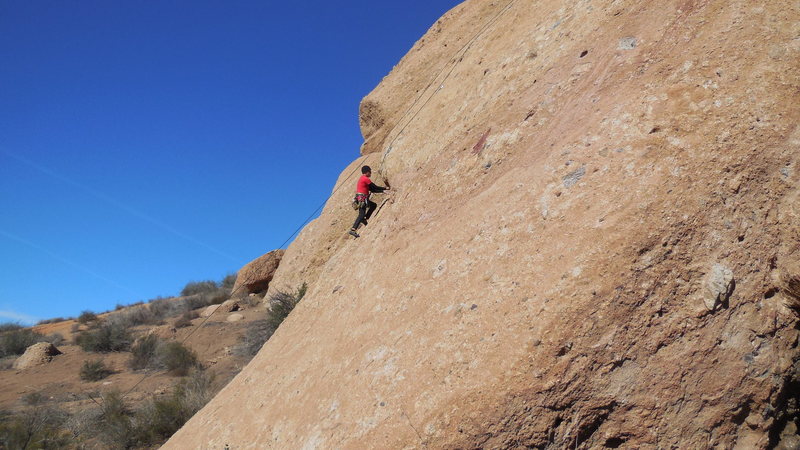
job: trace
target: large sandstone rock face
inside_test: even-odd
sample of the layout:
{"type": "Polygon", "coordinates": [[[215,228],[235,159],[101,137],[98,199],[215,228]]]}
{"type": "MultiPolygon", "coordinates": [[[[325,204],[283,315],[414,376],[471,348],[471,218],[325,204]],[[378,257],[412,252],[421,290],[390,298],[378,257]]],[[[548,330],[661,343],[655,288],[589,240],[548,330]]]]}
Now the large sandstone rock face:
{"type": "Polygon", "coordinates": [[[762,448],[795,442],[798,399],[798,302],[800,110],[800,6],[796,1],[697,0],[637,1],[469,0],[444,16],[362,104],[363,156],[347,167],[337,183],[345,185],[288,249],[270,288],[290,290],[307,281],[307,296],[243,372],[166,444],[166,448],[366,448],[505,448],[523,446],[561,448],[762,448]],[[344,235],[355,213],[348,206],[355,170],[366,161],[397,189],[390,197],[375,196],[383,206],[357,241],[344,235]]]}
{"type": "Polygon", "coordinates": [[[250,293],[259,293],[267,290],[279,265],[284,254],[284,250],[279,249],[270,252],[252,261],[239,270],[232,292],[235,296],[243,297],[250,293]]]}
{"type": "Polygon", "coordinates": [[[45,364],[51,361],[53,357],[62,354],[53,344],[46,342],[39,342],[41,343],[34,344],[27,348],[23,355],[16,359],[13,364],[13,369],[21,370],[45,364]]]}

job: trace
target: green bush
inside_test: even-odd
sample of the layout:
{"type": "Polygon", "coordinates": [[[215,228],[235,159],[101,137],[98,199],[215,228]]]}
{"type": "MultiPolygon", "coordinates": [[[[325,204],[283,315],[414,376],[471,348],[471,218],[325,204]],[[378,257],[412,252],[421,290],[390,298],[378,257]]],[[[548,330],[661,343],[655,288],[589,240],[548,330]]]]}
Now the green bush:
{"type": "Polygon", "coordinates": [[[90,311],[86,310],[88,311],[83,311],[79,316],[77,320],[78,323],[86,325],[87,324],[91,323],[96,322],[99,320],[98,316],[94,313],[90,311]]]}
{"type": "Polygon", "coordinates": [[[84,351],[105,353],[125,351],[129,349],[132,339],[128,330],[124,325],[119,323],[107,322],[92,330],[85,331],[75,336],[75,343],[81,347],[84,351]]]}
{"type": "Polygon", "coordinates": [[[13,355],[22,355],[28,347],[38,342],[44,341],[44,336],[30,329],[15,325],[5,325],[3,326],[7,331],[0,332],[0,358],[13,355]]]}
{"type": "Polygon", "coordinates": [[[131,368],[135,370],[140,370],[152,367],[156,361],[156,354],[161,340],[155,335],[151,334],[144,337],[138,340],[131,349],[132,355],[128,363],[131,368]]]}
{"type": "Polygon", "coordinates": [[[302,299],[307,291],[307,286],[305,282],[293,293],[287,293],[282,291],[278,291],[270,297],[269,303],[270,307],[267,316],[267,321],[269,326],[274,332],[302,299]]]}
{"type": "Polygon", "coordinates": [[[198,368],[198,362],[196,354],[190,349],[178,342],[173,342],[175,341],[162,344],[158,350],[158,358],[161,365],[171,374],[177,376],[185,376],[194,368],[198,368]]]}
{"type": "Polygon", "coordinates": [[[102,360],[97,360],[93,361],[84,361],[79,373],[81,380],[90,382],[102,380],[112,374],[112,372],[105,364],[102,360]]]}
{"type": "Polygon", "coordinates": [[[181,296],[188,296],[208,293],[217,290],[218,286],[216,282],[209,280],[204,281],[195,281],[187,283],[181,292],[181,296]]]}
{"type": "Polygon", "coordinates": [[[165,342],[154,335],[148,335],[143,338],[138,340],[132,349],[132,356],[129,362],[129,366],[134,370],[151,369],[162,369],[167,371],[176,376],[184,376],[190,372],[190,370],[199,366],[196,354],[190,349],[180,343],[175,341],[165,342]]]}

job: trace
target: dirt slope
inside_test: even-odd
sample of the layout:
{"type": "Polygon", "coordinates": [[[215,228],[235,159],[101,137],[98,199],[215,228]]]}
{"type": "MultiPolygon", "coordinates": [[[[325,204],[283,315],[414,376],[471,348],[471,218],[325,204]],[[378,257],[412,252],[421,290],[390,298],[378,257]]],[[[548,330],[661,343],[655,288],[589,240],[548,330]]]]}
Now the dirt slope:
{"type": "Polygon", "coordinates": [[[256,358],[203,410],[169,441],[165,448],[505,448],[513,447],[760,448],[792,442],[798,402],[798,299],[788,282],[800,278],[799,113],[800,5],[793,1],[698,0],[634,1],[469,0],[442,17],[362,104],[363,154],[339,178],[346,185],[333,196],[323,212],[288,249],[270,289],[290,289],[306,281],[310,292],[256,358]],[[367,161],[397,188],[357,241],[344,236],[355,214],[348,205],[355,179],[349,175],[367,161]]]}

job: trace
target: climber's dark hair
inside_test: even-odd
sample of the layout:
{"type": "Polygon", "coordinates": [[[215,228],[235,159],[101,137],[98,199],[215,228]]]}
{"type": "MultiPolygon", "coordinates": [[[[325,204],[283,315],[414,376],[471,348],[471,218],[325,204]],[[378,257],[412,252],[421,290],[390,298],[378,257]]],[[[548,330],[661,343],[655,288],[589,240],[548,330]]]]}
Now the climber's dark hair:
{"type": "Polygon", "coordinates": [[[363,166],[361,170],[362,174],[367,174],[365,173],[371,172],[371,168],[369,166],[365,165],[366,166],[363,166]]]}

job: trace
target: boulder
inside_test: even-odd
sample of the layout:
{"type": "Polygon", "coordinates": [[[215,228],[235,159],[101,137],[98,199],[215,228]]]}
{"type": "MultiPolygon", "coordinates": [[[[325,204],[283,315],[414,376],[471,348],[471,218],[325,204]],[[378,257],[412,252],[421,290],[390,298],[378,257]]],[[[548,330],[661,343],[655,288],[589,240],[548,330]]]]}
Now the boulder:
{"type": "Polygon", "coordinates": [[[235,297],[243,297],[250,293],[256,293],[266,291],[269,286],[284,254],[284,250],[279,249],[270,252],[252,261],[239,270],[237,278],[232,291],[235,297]]]}
{"type": "Polygon", "coordinates": [[[41,342],[28,347],[23,355],[18,358],[13,364],[13,368],[20,370],[45,364],[51,361],[54,356],[62,354],[55,346],[50,343],[45,342],[41,342]]]}
{"type": "Polygon", "coordinates": [[[214,314],[219,309],[221,305],[209,305],[200,315],[205,318],[209,317],[214,314]]]}
{"type": "Polygon", "coordinates": [[[232,313],[234,314],[230,314],[225,321],[233,323],[234,322],[238,322],[244,319],[244,315],[237,313],[232,313]]]}
{"type": "Polygon", "coordinates": [[[242,308],[238,300],[234,299],[229,299],[220,305],[222,311],[227,313],[241,310],[242,308]]]}

